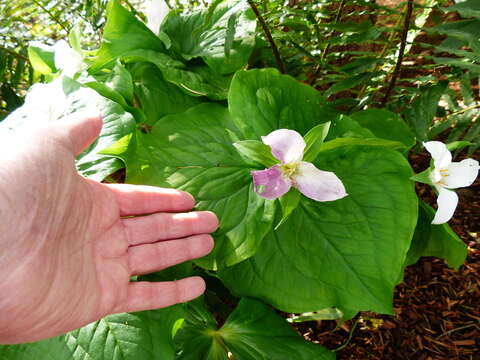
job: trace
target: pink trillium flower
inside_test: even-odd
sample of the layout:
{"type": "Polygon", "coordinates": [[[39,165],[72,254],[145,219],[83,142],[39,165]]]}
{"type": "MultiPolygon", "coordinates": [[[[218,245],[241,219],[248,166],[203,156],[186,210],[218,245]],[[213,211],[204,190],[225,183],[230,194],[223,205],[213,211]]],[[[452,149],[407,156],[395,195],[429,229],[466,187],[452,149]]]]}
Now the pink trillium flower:
{"type": "Polygon", "coordinates": [[[430,180],[438,191],[438,196],[437,200],[438,208],[434,218],[431,224],[441,224],[445,223],[451,219],[458,203],[458,197],[456,193],[449,189],[453,189],[470,186],[475,180],[478,174],[479,168],[479,162],[473,159],[465,159],[459,162],[452,162],[452,156],[446,145],[438,141],[424,142],[425,149],[431,154],[434,163],[434,167],[429,176],[430,180]]]}
{"type": "Polygon", "coordinates": [[[267,199],[275,199],[287,193],[292,186],[296,188],[304,195],[316,201],[333,201],[347,196],[343,183],[334,173],[320,170],[311,163],[302,161],[306,144],[303,138],[298,132],[287,129],[280,129],[272,132],[266,136],[262,136],[263,143],[271,147],[272,155],[281,162],[265,170],[251,171],[255,190],[259,195],[267,199]]]}

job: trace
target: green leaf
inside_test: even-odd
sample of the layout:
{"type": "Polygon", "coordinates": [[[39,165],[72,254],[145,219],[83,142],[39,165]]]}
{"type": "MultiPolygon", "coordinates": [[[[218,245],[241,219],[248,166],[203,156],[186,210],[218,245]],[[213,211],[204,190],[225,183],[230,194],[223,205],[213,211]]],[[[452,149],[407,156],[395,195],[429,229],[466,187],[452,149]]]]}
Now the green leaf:
{"type": "Polygon", "coordinates": [[[48,74],[56,72],[54,57],[54,50],[53,46],[45,45],[39,42],[31,42],[28,48],[28,54],[29,60],[33,68],[41,74],[48,74]]]}
{"type": "Polygon", "coordinates": [[[200,266],[211,269],[221,266],[232,265],[246,259],[254,254],[263,238],[272,226],[274,214],[274,202],[260,197],[254,192],[250,172],[252,168],[242,158],[232,144],[239,136],[239,131],[235,126],[226,108],[215,104],[201,104],[183,113],[164,117],[154,125],[150,132],[145,134],[138,131],[134,140],[129,141],[127,152],[111,154],[121,158],[126,162],[127,172],[127,182],[177,188],[188,191],[197,199],[197,209],[214,211],[220,219],[221,226],[215,233],[215,247],[210,255],[197,261],[200,266]]]}
{"type": "Polygon", "coordinates": [[[358,122],[354,120],[350,117],[346,115],[341,114],[334,120],[331,127],[326,140],[330,140],[342,137],[350,138],[364,138],[366,139],[371,138],[375,138],[372,132],[368,129],[361,126],[358,122]]]}
{"type": "Polygon", "coordinates": [[[222,76],[217,74],[211,77],[213,71],[207,71],[197,67],[188,67],[181,62],[177,61],[165,54],[149,50],[145,50],[139,49],[124,54],[120,57],[127,62],[150,62],[157,66],[162,73],[165,80],[176,85],[188,94],[192,96],[206,96],[216,100],[222,100],[226,99],[230,80],[230,76],[222,76]]]}
{"type": "Polygon", "coordinates": [[[379,146],[397,150],[404,149],[404,145],[400,142],[381,139],[373,138],[368,139],[360,138],[352,138],[347,137],[343,138],[337,138],[333,140],[328,141],[323,144],[320,150],[322,152],[327,151],[341,147],[346,146],[354,145],[358,145],[379,146]]]}
{"type": "Polygon", "coordinates": [[[273,230],[277,230],[288,218],[291,214],[298,206],[300,202],[301,196],[300,192],[295,188],[292,187],[288,192],[279,199],[282,211],[282,217],[280,221],[273,230]]]}
{"type": "Polygon", "coordinates": [[[325,91],[324,95],[327,97],[342,91],[348,90],[358,85],[363,84],[367,82],[374,77],[383,74],[380,72],[367,72],[356,75],[352,76],[343,80],[341,80],[333,84],[330,88],[325,91]]]}
{"type": "Polygon", "coordinates": [[[452,151],[462,149],[469,146],[474,145],[475,144],[469,141],[456,141],[446,144],[447,149],[450,151],[452,151]]]}
{"type": "Polygon", "coordinates": [[[162,117],[166,115],[179,113],[185,111],[189,108],[199,104],[202,100],[198,97],[193,97],[188,95],[177,86],[171,83],[166,81],[159,69],[154,64],[148,63],[135,63],[130,70],[133,78],[135,89],[135,94],[138,105],[143,111],[146,117],[146,123],[152,125],[162,117]]]}
{"type": "Polygon", "coordinates": [[[353,311],[368,310],[383,313],[392,313],[392,295],[403,266],[417,220],[418,203],[413,184],[409,179],[412,171],[406,159],[398,152],[377,147],[355,146],[344,147],[322,153],[314,164],[320,169],[334,172],[344,183],[348,196],[334,202],[316,202],[303,196],[298,207],[278,230],[269,232],[255,255],[242,263],[220,270],[218,275],[235,295],[256,297],[285,312],[308,312],[330,307],[353,311]]]}
{"type": "Polygon", "coordinates": [[[289,76],[280,74],[276,69],[263,69],[259,70],[241,71],[236,73],[232,81],[228,97],[230,113],[239,128],[247,139],[257,139],[277,129],[284,128],[293,129],[303,135],[316,125],[331,121],[337,116],[336,112],[326,104],[325,100],[316,89],[301,83],[289,76]]]}
{"type": "Polygon", "coordinates": [[[414,176],[411,177],[411,180],[422,183],[427,184],[431,186],[433,186],[432,182],[430,178],[430,174],[432,170],[429,168],[422,172],[414,175],[414,176]]]}
{"type": "Polygon", "coordinates": [[[450,65],[463,69],[467,70],[475,74],[480,74],[480,65],[469,62],[465,59],[457,59],[446,57],[432,57],[433,60],[438,64],[446,65],[450,65]]]}
{"type": "Polygon", "coordinates": [[[309,162],[314,161],[319,153],[324,141],[328,134],[330,128],[331,122],[328,122],[323,124],[318,125],[311,129],[304,137],[306,144],[306,148],[304,152],[303,160],[309,162]]]}
{"type": "Polygon", "coordinates": [[[233,145],[241,155],[245,156],[246,158],[254,161],[262,165],[267,168],[279,163],[279,160],[274,158],[271,152],[271,148],[262,142],[254,140],[246,140],[242,141],[236,141],[233,145]]]}
{"type": "Polygon", "coordinates": [[[408,254],[405,264],[407,266],[416,263],[421,256],[432,256],[445,259],[449,266],[458,269],[465,261],[467,254],[467,246],[455,233],[448,224],[434,225],[431,224],[435,214],[435,210],[421,200],[419,206],[419,217],[417,225],[408,254]]]}
{"type": "Polygon", "coordinates": [[[417,139],[421,141],[425,141],[428,140],[428,132],[431,126],[436,113],[439,101],[447,86],[448,82],[442,81],[435,85],[422,89],[421,95],[419,95],[407,109],[404,114],[407,121],[415,131],[417,139]]]}
{"type": "Polygon", "coordinates": [[[93,360],[116,359],[131,360],[143,359],[147,360],[164,359],[174,359],[175,351],[172,333],[175,323],[184,316],[183,305],[177,305],[166,309],[129,314],[125,313],[112,315],[79,329],[58,337],[34,343],[17,345],[0,346],[0,355],[1,359],[16,360],[49,359],[54,360],[63,360],[67,359],[78,360],[88,359],[93,360]]]}
{"type": "Polygon", "coordinates": [[[211,69],[222,74],[232,73],[246,65],[255,44],[255,37],[256,19],[246,0],[226,0],[209,9],[201,9],[188,13],[175,13],[166,18],[161,30],[166,33],[172,41],[172,49],[187,60],[200,57],[206,62],[211,69]]]}
{"type": "Polygon", "coordinates": [[[217,323],[213,316],[198,300],[187,305],[187,313],[183,325],[176,334],[175,341],[179,350],[178,360],[200,360],[204,359],[213,360],[228,360],[227,351],[221,338],[217,333],[217,323]]]}
{"type": "Polygon", "coordinates": [[[133,81],[130,72],[118,61],[114,65],[110,78],[106,81],[106,85],[121,94],[128,103],[132,104],[134,95],[133,81]]]}
{"type": "Polygon", "coordinates": [[[111,145],[124,136],[134,131],[135,127],[135,121],[132,115],[124,110],[120,105],[101,96],[92,89],[83,86],[70,78],[60,78],[48,84],[36,84],[30,89],[24,105],[4,120],[0,126],[7,131],[25,126],[27,127],[34,122],[43,121],[64,121],[71,115],[76,113],[101,114],[103,118],[103,128],[98,139],[77,157],[76,164],[78,171],[85,176],[100,181],[117,170],[123,168],[123,162],[97,153],[101,150],[111,145]]]}
{"type": "Polygon", "coordinates": [[[164,47],[163,43],[154,33],[149,30],[147,26],[121,5],[119,0],[110,0],[107,9],[107,21],[103,31],[103,40],[94,62],[88,70],[93,73],[99,70],[117,57],[122,55],[132,50],[141,49],[157,51],[163,51],[164,47]]]}
{"type": "Polygon", "coordinates": [[[351,118],[358,122],[362,127],[371,131],[375,137],[395,141],[401,142],[408,148],[412,147],[415,143],[415,137],[411,130],[400,116],[387,110],[381,109],[368,109],[363,111],[357,112],[351,115],[351,118]]]}
{"type": "Polygon", "coordinates": [[[478,19],[480,19],[480,3],[476,0],[464,0],[466,1],[459,2],[454,5],[442,9],[446,12],[452,12],[457,11],[463,17],[474,17],[478,19]]]}
{"type": "Polygon", "coordinates": [[[81,41],[81,30],[79,24],[77,24],[73,26],[68,35],[69,44],[76,52],[80,53],[82,52],[81,41]]]}
{"type": "Polygon", "coordinates": [[[288,323],[267,306],[253,299],[243,298],[221,328],[217,330],[217,325],[214,317],[201,307],[189,312],[185,320],[185,324],[179,332],[176,339],[184,350],[179,358],[184,360],[223,359],[228,359],[227,353],[232,352],[234,359],[251,360],[291,359],[293,354],[296,360],[334,360],[336,355],[321,346],[306,341],[292,329],[288,323]]]}

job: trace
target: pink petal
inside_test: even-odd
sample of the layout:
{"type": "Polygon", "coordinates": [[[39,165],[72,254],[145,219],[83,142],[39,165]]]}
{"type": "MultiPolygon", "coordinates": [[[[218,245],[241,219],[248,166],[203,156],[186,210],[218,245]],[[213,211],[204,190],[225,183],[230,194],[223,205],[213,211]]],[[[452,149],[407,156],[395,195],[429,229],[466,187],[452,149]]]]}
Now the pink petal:
{"type": "Polygon", "coordinates": [[[298,166],[293,178],[295,187],[297,187],[300,192],[306,196],[317,201],[331,201],[340,199],[348,195],[342,182],[334,173],[320,170],[310,163],[302,161],[298,166]]]}
{"type": "Polygon", "coordinates": [[[251,174],[253,178],[254,187],[256,192],[261,196],[265,198],[270,200],[275,199],[285,194],[290,189],[291,185],[291,181],[286,177],[283,174],[279,168],[279,165],[275,165],[267,169],[258,171],[252,171],[251,174]]]}
{"type": "Polygon", "coordinates": [[[272,132],[266,136],[262,137],[262,142],[271,147],[272,155],[282,163],[285,164],[297,162],[302,160],[304,151],[306,144],[302,136],[296,131],[285,129],[280,129],[272,132]]]}

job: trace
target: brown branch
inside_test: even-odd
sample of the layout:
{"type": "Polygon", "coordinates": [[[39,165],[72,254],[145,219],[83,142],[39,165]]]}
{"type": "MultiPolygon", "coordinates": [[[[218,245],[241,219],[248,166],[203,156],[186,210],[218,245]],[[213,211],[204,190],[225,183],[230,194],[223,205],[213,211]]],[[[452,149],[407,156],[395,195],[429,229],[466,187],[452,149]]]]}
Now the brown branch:
{"type": "Polygon", "coordinates": [[[274,57],[278,68],[281,73],[285,74],[286,72],[285,67],[282,61],[277,47],[274,41],[270,31],[265,21],[259,11],[253,0],[247,0],[262,28],[267,39],[270,44],[272,51],[274,57]]]}
{"type": "Polygon", "coordinates": [[[7,53],[11,54],[13,56],[23,60],[27,62],[29,62],[29,59],[26,57],[16,52],[2,46],[0,46],[0,51],[5,51],[7,53]]]}
{"type": "Polygon", "coordinates": [[[399,53],[395,67],[388,87],[386,91],[380,107],[385,107],[386,103],[387,103],[392,91],[395,87],[396,81],[400,73],[401,65],[403,60],[406,44],[407,37],[414,5],[414,0],[408,0],[407,7],[407,11],[405,15],[404,21],[401,38],[399,53]]]}

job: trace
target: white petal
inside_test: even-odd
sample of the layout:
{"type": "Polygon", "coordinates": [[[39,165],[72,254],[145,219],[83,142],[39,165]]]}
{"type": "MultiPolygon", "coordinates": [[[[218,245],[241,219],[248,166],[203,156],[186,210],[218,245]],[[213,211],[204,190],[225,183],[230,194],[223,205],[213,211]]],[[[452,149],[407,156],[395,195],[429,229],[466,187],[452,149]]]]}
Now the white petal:
{"type": "Polygon", "coordinates": [[[442,224],[448,222],[454,214],[456,207],[458,203],[458,197],[455,192],[442,187],[437,187],[438,192],[439,190],[439,195],[437,199],[438,208],[434,218],[431,224],[442,224]]]}
{"type": "Polygon", "coordinates": [[[298,132],[287,129],[280,129],[272,132],[266,136],[262,136],[262,142],[271,147],[272,155],[282,163],[285,164],[297,162],[302,160],[304,151],[306,144],[302,136],[298,132]]]}
{"type": "Polygon", "coordinates": [[[424,142],[423,144],[428,152],[430,153],[434,161],[434,165],[435,169],[444,169],[448,167],[452,160],[452,156],[450,152],[447,148],[446,145],[441,142],[437,141],[431,141],[429,142],[424,142]]]}
{"type": "Polygon", "coordinates": [[[169,13],[170,9],[164,0],[150,0],[146,6],[145,14],[147,18],[147,27],[153,32],[158,35],[160,26],[163,20],[166,16],[169,13]]]}
{"type": "Polygon", "coordinates": [[[449,165],[445,174],[442,179],[445,187],[450,188],[456,188],[470,186],[475,180],[478,175],[479,168],[479,162],[473,159],[465,159],[459,162],[453,162],[449,165]]]}
{"type": "Polygon", "coordinates": [[[295,174],[293,175],[294,185],[303,194],[308,197],[317,201],[331,201],[343,198],[348,195],[342,182],[334,173],[320,170],[310,163],[302,161],[297,167],[295,174]]]}
{"type": "Polygon", "coordinates": [[[54,60],[56,68],[62,71],[63,74],[69,77],[73,78],[76,73],[82,70],[83,66],[83,59],[81,55],[69,46],[65,40],[59,40],[54,46],[54,60]]]}

